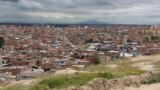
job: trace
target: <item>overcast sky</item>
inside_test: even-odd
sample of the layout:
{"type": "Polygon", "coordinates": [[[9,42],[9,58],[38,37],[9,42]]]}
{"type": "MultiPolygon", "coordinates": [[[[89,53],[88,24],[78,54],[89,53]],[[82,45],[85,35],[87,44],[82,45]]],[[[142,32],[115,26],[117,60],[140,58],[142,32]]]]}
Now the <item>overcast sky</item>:
{"type": "Polygon", "coordinates": [[[90,20],[91,19],[103,21],[110,23],[133,24],[151,24],[160,23],[160,0],[0,0],[0,22],[21,22],[50,23],[74,23],[86,20],[90,20]]]}

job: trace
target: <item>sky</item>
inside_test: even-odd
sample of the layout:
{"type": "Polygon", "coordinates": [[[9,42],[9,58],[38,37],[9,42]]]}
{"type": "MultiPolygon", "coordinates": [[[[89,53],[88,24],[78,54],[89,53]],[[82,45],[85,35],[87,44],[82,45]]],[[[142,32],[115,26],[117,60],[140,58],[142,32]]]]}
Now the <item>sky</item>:
{"type": "Polygon", "coordinates": [[[113,24],[156,24],[160,23],[160,0],[0,0],[0,22],[16,22],[37,23],[75,23],[87,20],[97,20],[102,21],[113,24]]]}

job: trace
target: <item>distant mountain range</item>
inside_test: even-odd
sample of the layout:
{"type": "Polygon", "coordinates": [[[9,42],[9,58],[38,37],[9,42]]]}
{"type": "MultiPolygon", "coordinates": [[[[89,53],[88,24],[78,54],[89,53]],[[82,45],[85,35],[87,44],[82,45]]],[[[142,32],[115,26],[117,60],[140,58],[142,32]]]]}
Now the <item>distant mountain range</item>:
{"type": "Polygon", "coordinates": [[[106,22],[95,20],[85,20],[87,21],[83,21],[76,24],[109,24],[106,22]]]}

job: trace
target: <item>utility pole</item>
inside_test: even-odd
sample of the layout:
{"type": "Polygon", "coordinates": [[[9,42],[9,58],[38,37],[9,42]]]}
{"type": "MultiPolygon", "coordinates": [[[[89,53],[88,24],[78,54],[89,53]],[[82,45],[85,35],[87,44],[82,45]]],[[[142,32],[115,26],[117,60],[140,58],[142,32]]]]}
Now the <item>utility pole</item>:
{"type": "MultiPolygon", "coordinates": [[[[16,77],[16,81],[18,81],[20,77],[20,72],[18,70],[18,59],[16,59],[16,73],[17,71],[16,77]]],[[[16,56],[19,55],[19,54],[16,50],[16,56]]]]}
{"type": "Polygon", "coordinates": [[[17,60],[16,61],[16,73],[17,71],[16,77],[16,81],[18,81],[18,71],[17,60]]]}
{"type": "Polygon", "coordinates": [[[2,69],[2,49],[0,49],[0,69],[2,69]]]}

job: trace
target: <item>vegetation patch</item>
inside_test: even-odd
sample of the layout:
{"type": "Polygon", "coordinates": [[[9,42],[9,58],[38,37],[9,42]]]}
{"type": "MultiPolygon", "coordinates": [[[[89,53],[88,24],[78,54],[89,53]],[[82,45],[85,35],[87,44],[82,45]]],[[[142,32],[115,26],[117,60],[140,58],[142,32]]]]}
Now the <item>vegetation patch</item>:
{"type": "Polygon", "coordinates": [[[160,71],[160,61],[153,63],[155,66],[157,71],[160,71]]]}
{"type": "MultiPolygon", "coordinates": [[[[51,89],[55,88],[53,89],[61,89],[66,88],[70,86],[79,86],[84,85],[91,80],[95,78],[103,78],[112,79],[116,77],[117,76],[113,74],[108,72],[100,72],[98,73],[77,73],[73,75],[69,76],[65,76],[63,75],[59,76],[49,77],[39,82],[38,85],[51,88],[51,89]]],[[[40,86],[34,85],[36,86],[32,87],[33,88],[29,90],[39,90],[38,86],[39,87],[40,86]]],[[[42,86],[41,88],[43,88],[42,86]]]]}
{"type": "Polygon", "coordinates": [[[138,69],[139,68],[133,67],[132,68],[132,64],[133,64],[135,63],[128,60],[117,60],[119,61],[116,61],[112,62],[114,61],[104,63],[102,64],[96,65],[92,65],[86,68],[86,71],[96,72],[97,71],[107,72],[116,73],[120,76],[123,77],[123,76],[134,75],[139,75],[145,73],[146,71],[138,69]],[[116,67],[114,68],[110,68],[105,66],[107,65],[116,65],[116,67]]]}
{"type": "Polygon", "coordinates": [[[158,75],[155,75],[145,79],[145,80],[142,81],[142,84],[147,84],[160,83],[160,74],[156,74],[158,75]]]}
{"type": "Polygon", "coordinates": [[[19,84],[14,85],[6,86],[5,86],[1,88],[0,89],[1,90],[28,90],[27,86],[19,84]]]}

